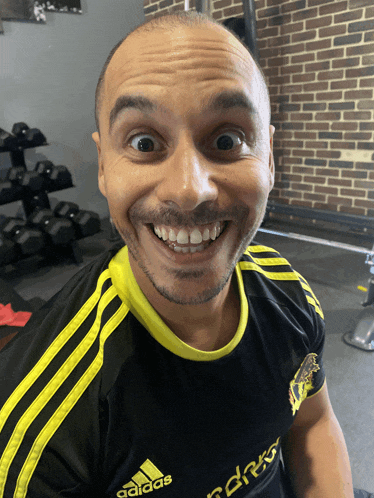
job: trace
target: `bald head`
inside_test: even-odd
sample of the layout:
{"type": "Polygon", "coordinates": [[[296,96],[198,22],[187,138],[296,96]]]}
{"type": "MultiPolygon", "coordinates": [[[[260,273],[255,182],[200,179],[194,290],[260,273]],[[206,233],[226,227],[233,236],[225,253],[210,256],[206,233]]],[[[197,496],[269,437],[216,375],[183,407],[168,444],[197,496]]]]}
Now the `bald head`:
{"type": "Polygon", "coordinates": [[[169,34],[182,28],[188,28],[209,27],[215,29],[218,35],[219,30],[228,33],[241,43],[247,52],[248,58],[254,61],[264,87],[268,104],[268,119],[270,123],[270,103],[268,91],[264,75],[261,68],[250,52],[248,48],[236,34],[225,26],[204,14],[192,11],[180,12],[166,15],[149,20],[137,27],[118,43],[114,46],[107,58],[101,72],[96,89],[95,100],[95,117],[97,130],[100,132],[100,115],[104,93],[104,83],[108,67],[119,48],[128,40],[130,36],[140,36],[146,33],[151,33],[157,30],[167,30],[169,34]]]}

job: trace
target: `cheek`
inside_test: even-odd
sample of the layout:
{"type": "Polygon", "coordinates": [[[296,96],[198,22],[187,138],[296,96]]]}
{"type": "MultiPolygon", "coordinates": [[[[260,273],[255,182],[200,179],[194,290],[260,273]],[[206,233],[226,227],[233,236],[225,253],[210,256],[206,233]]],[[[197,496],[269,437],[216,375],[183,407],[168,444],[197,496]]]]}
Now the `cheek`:
{"type": "Polygon", "coordinates": [[[237,168],[231,175],[227,175],[227,184],[231,187],[233,192],[237,195],[238,200],[241,200],[251,205],[257,202],[261,204],[266,201],[272,187],[272,176],[270,170],[262,164],[254,164],[249,167],[237,168]]]}
{"type": "Polygon", "coordinates": [[[103,169],[104,173],[104,182],[108,200],[115,202],[123,202],[130,199],[135,192],[137,184],[140,186],[139,179],[139,175],[135,174],[138,169],[130,168],[126,161],[121,157],[112,153],[108,153],[104,158],[104,165],[103,169]]]}
{"type": "Polygon", "coordinates": [[[107,157],[104,169],[104,180],[107,202],[112,216],[126,224],[134,225],[134,221],[132,218],[133,213],[144,212],[144,204],[150,205],[149,199],[158,181],[155,174],[155,169],[144,165],[138,165],[125,160],[123,157],[119,157],[112,154],[107,157]]]}

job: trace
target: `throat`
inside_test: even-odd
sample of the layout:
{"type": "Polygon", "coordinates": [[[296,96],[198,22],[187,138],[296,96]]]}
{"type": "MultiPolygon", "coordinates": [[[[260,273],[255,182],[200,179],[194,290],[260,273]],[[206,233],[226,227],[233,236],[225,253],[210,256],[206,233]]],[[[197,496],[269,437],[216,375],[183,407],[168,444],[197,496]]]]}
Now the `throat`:
{"type": "Polygon", "coordinates": [[[216,351],[223,348],[229,344],[235,336],[237,332],[240,320],[241,307],[239,294],[236,288],[236,275],[233,281],[235,283],[231,290],[230,295],[226,301],[222,313],[217,313],[214,319],[208,321],[209,325],[205,326],[201,323],[191,322],[188,319],[174,323],[164,319],[165,322],[177,337],[189,346],[197,350],[209,352],[210,351],[216,351]]]}
{"type": "Polygon", "coordinates": [[[225,329],[224,334],[220,333],[217,334],[217,331],[201,331],[189,338],[189,340],[184,341],[187,345],[197,350],[202,351],[209,352],[216,351],[225,347],[231,341],[234,336],[236,331],[232,334],[226,337],[225,336],[228,331],[225,329]]]}

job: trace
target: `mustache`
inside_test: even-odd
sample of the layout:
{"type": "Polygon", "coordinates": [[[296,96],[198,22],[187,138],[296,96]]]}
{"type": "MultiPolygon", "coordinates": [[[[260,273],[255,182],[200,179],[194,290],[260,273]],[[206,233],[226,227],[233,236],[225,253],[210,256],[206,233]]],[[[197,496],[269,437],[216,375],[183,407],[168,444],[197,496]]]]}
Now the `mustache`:
{"type": "Polygon", "coordinates": [[[131,208],[129,212],[130,221],[134,224],[149,224],[158,225],[181,226],[192,227],[198,225],[202,225],[222,221],[230,220],[239,225],[249,214],[249,208],[246,206],[233,206],[232,208],[224,210],[219,210],[200,205],[191,213],[182,212],[172,208],[163,208],[147,210],[143,208],[131,208]]]}

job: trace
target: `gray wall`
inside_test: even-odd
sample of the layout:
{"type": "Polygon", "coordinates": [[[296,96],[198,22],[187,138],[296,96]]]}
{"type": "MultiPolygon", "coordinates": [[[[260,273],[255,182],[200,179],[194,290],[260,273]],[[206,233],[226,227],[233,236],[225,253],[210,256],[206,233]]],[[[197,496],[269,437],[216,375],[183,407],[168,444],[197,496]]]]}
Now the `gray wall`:
{"type": "MultiPolygon", "coordinates": [[[[76,187],[49,195],[52,207],[60,200],[77,202],[81,208],[96,211],[102,218],[109,215],[106,199],[101,195],[97,185],[97,160],[96,147],[90,135],[96,130],[94,119],[94,93],[99,74],[107,56],[114,45],[131,30],[145,20],[143,0],[82,0],[83,14],[47,13],[47,23],[3,22],[4,34],[0,36],[0,128],[10,131],[14,122],[24,121],[31,127],[40,128],[51,145],[25,151],[27,168],[32,170],[38,160],[48,159],[57,164],[66,165],[71,172],[76,187]]],[[[20,201],[0,207],[0,214],[11,216],[23,213],[20,201]]],[[[0,154],[0,177],[3,177],[10,163],[8,154],[0,154]]]]}

